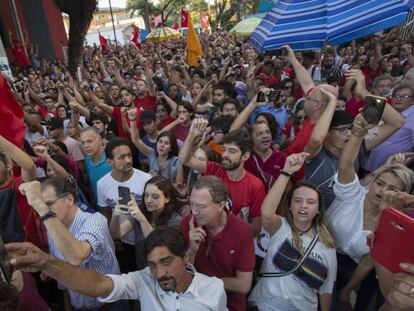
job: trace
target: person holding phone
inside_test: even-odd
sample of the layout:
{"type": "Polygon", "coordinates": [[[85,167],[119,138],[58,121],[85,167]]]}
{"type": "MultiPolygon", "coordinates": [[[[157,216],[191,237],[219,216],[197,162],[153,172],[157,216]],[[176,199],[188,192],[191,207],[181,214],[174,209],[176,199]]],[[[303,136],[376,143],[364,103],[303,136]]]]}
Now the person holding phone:
{"type": "Polygon", "coordinates": [[[145,267],[145,258],[142,258],[142,244],[144,240],[156,227],[161,225],[178,226],[182,218],[180,214],[181,204],[177,197],[177,193],[171,181],[163,176],[156,176],[147,181],[144,187],[144,192],[141,207],[139,207],[133,195],[129,199],[127,204],[117,204],[114,209],[110,223],[110,230],[111,234],[114,239],[121,239],[127,235],[130,231],[135,231],[135,245],[137,265],[138,269],[145,267]],[[126,221],[120,223],[118,219],[120,215],[126,215],[126,221]]]}
{"type": "MultiPolygon", "coordinates": [[[[393,165],[377,171],[367,191],[365,187],[361,185],[355,170],[354,166],[361,144],[370,126],[360,113],[354,120],[350,139],[345,146],[340,158],[338,172],[335,176],[333,189],[335,194],[335,199],[326,213],[326,219],[329,230],[338,244],[338,248],[341,253],[337,255],[339,268],[337,282],[339,293],[339,300],[344,303],[348,303],[351,291],[368,276],[375,282],[375,273],[370,275],[373,269],[373,263],[369,255],[369,249],[366,238],[375,228],[380,215],[381,209],[388,205],[383,201],[384,191],[409,192],[414,184],[414,172],[402,165],[393,165]]],[[[369,294],[363,294],[361,290],[356,303],[359,308],[364,309],[370,298],[369,294]]],[[[365,284],[370,283],[368,278],[365,284]]]]}
{"type": "Polygon", "coordinates": [[[306,182],[296,184],[287,194],[287,204],[283,206],[280,217],[276,212],[292,175],[301,168],[308,154],[302,153],[288,156],[282,171],[275,183],[267,195],[262,205],[262,225],[270,236],[267,252],[263,263],[259,280],[248,299],[250,303],[262,311],[281,310],[318,310],[318,294],[320,303],[319,310],[324,311],[330,310],[333,288],[337,267],[335,249],[335,243],[324,223],[324,213],[322,197],[316,186],[306,182]],[[272,278],[271,274],[275,273],[292,271],[296,263],[303,255],[305,251],[315,240],[316,242],[298,271],[282,276],[272,278]]]}

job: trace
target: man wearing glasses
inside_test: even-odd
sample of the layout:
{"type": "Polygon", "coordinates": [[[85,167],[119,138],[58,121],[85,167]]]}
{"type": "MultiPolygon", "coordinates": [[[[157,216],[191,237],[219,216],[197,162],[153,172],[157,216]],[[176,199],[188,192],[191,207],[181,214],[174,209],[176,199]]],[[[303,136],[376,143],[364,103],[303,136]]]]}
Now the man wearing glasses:
{"type": "Polygon", "coordinates": [[[405,121],[403,126],[391,136],[377,147],[372,150],[366,165],[365,169],[372,172],[385,163],[390,156],[397,153],[403,153],[412,151],[414,146],[414,88],[409,84],[399,84],[393,89],[392,98],[393,106],[397,112],[399,112],[405,121]]]}
{"type": "MultiPolygon", "coordinates": [[[[72,265],[93,270],[103,274],[119,274],[120,270],[115,256],[114,247],[108,228],[106,218],[100,213],[91,214],[82,211],[76,204],[77,192],[68,180],[56,176],[45,181],[41,184],[37,181],[25,183],[19,187],[20,192],[25,195],[30,205],[36,210],[47,230],[49,249],[52,255],[72,265]]],[[[102,308],[105,304],[92,297],[85,296],[69,290],[69,294],[71,307],[75,310],[102,308]]]]}

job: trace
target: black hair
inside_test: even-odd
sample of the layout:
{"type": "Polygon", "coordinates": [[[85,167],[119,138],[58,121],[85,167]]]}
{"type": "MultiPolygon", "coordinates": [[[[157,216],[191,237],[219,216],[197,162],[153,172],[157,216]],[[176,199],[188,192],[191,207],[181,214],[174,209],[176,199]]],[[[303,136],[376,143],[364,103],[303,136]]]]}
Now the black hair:
{"type": "Polygon", "coordinates": [[[147,259],[149,253],[156,247],[167,247],[170,252],[174,255],[180,257],[184,257],[186,253],[188,248],[188,244],[181,230],[178,227],[163,225],[155,228],[147,237],[144,242],[144,254],[147,259]]]}
{"type": "Polygon", "coordinates": [[[127,140],[123,138],[115,137],[108,142],[105,147],[105,154],[108,159],[113,159],[113,150],[118,147],[121,146],[127,146],[129,147],[128,141],[127,140]]]}
{"type": "Polygon", "coordinates": [[[60,177],[51,177],[42,182],[41,186],[43,191],[46,187],[52,186],[54,190],[57,198],[70,194],[73,196],[75,202],[77,200],[78,196],[76,188],[73,186],[69,179],[67,179],[60,177]]]}
{"type": "Polygon", "coordinates": [[[157,144],[159,140],[159,139],[163,137],[167,137],[169,139],[170,147],[171,150],[170,151],[168,154],[168,158],[171,158],[178,155],[179,150],[176,137],[174,133],[170,129],[169,131],[165,131],[160,133],[157,138],[157,144]]]}
{"type": "Polygon", "coordinates": [[[59,147],[64,153],[69,154],[68,148],[67,148],[66,144],[60,141],[54,141],[53,144],[59,147]]]}
{"type": "Polygon", "coordinates": [[[17,290],[14,286],[3,281],[3,280],[0,276],[0,310],[10,311],[14,311],[21,310],[20,305],[19,294],[17,290]]]}
{"type": "Polygon", "coordinates": [[[250,138],[248,134],[246,133],[244,129],[239,129],[230,132],[224,135],[223,141],[222,144],[234,144],[238,146],[243,154],[247,153],[245,152],[250,152],[252,143],[250,138]]]}
{"type": "MultiPolygon", "coordinates": [[[[257,115],[255,122],[258,123],[257,121],[258,117],[262,116],[266,118],[268,126],[270,130],[272,138],[272,141],[276,136],[278,132],[279,126],[279,125],[277,121],[274,116],[271,113],[263,112],[257,115]]],[[[250,129],[252,133],[253,130],[253,126],[250,129]]]]}
{"type": "Polygon", "coordinates": [[[226,96],[230,98],[236,98],[237,96],[237,92],[235,88],[229,81],[225,80],[220,80],[214,85],[213,90],[213,91],[219,89],[223,90],[225,95],[226,96]]]}
{"type": "Polygon", "coordinates": [[[213,129],[219,129],[225,134],[227,134],[230,130],[231,126],[235,119],[233,116],[227,115],[220,115],[213,119],[212,126],[213,129]]]}

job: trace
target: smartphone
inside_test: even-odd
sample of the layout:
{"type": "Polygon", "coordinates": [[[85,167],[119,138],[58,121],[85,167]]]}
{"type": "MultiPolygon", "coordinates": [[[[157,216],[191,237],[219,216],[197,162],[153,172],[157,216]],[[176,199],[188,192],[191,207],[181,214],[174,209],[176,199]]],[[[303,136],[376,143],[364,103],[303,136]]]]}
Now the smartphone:
{"type": "Polygon", "coordinates": [[[373,124],[377,125],[381,119],[387,102],[386,98],[371,95],[365,97],[365,103],[362,114],[365,119],[369,124],[373,124]]]}
{"type": "Polygon", "coordinates": [[[3,240],[0,234],[0,277],[4,276],[5,281],[9,284],[10,284],[12,277],[13,271],[13,267],[10,262],[10,259],[4,246],[3,240]]]}
{"type": "Polygon", "coordinates": [[[393,273],[403,272],[399,265],[402,262],[414,263],[414,244],[412,238],[414,235],[414,219],[394,208],[387,208],[382,211],[380,218],[379,224],[372,239],[368,237],[368,244],[371,248],[371,257],[377,262],[393,273]]]}
{"type": "Polygon", "coordinates": [[[290,54],[289,53],[288,49],[284,47],[284,48],[281,49],[281,55],[282,57],[286,57],[290,54]]]}
{"type": "Polygon", "coordinates": [[[128,187],[118,186],[118,196],[120,199],[119,204],[123,205],[127,205],[131,200],[131,197],[130,190],[128,187]]]}
{"type": "Polygon", "coordinates": [[[266,100],[266,96],[263,92],[259,91],[259,93],[257,95],[256,101],[259,102],[265,102],[266,100]]]}
{"type": "Polygon", "coordinates": [[[269,102],[277,102],[279,100],[280,94],[281,93],[280,90],[272,90],[269,94],[268,96],[269,102]]]}

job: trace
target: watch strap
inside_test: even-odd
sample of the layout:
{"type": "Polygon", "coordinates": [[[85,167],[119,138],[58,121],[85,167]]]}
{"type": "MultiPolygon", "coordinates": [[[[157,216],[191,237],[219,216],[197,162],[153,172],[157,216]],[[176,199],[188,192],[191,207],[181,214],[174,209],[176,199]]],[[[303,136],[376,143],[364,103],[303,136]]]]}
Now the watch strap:
{"type": "Polygon", "coordinates": [[[45,214],[41,216],[40,215],[40,220],[44,222],[46,220],[53,217],[56,217],[56,213],[52,211],[50,211],[45,214]]]}
{"type": "Polygon", "coordinates": [[[282,170],[281,172],[280,170],[280,174],[290,178],[293,174],[282,170]]]}

